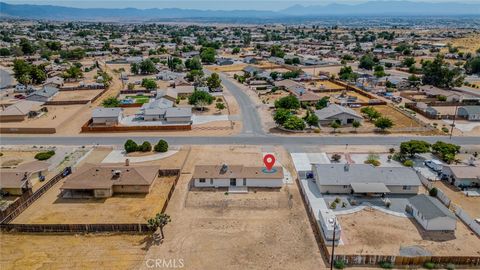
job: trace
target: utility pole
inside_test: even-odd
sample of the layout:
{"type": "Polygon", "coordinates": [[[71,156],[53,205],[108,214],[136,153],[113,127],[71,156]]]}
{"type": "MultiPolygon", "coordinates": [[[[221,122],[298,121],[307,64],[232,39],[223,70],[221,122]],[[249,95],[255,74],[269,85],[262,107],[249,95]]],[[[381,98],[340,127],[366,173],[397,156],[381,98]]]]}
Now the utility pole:
{"type": "Polygon", "coordinates": [[[333,238],[332,243],[332,249],[330,266],[330,270],[333,270],[334,260],[334,254],[335,244],[336,228],[337,220],[335,217],[334,222],[333,238]]]}
{"type": "Polygon", "coordinates": [[[450,141],[452,139],[453,131],[455,126],[455,122],[458,108],[458,103],[457,101],[455,108],[455,112],[453,117],[453,121],[451,127],[450,135],[449,137],[450,141]]]}

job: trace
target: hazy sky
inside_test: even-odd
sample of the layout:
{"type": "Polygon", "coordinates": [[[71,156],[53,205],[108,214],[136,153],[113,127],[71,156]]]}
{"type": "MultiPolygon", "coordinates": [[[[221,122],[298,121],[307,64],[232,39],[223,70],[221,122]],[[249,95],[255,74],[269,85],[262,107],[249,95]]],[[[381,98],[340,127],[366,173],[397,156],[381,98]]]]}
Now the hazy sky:
{"type": "MultiPolygon", "coordinates": [[[[266,10],[276,10],[283,9],[296,4],[309,5],[318,5],[332,3],[347,3],[352,4],[364,2],[368,0],[303,0],[299,1],[287,0],[210,0],[178,0],[174,1],[170,0],[151,0],[147,1],[125,0],[53,0],[0,0],[12,4],[46,4],[84,8],[124,8],[128,7],[143,8],[181,8],[204,9],[215,9],[220,10],[243,9],[266,10]]],[[[453,2],[476,3],[480,0],[466,0],[462,1],[454,0],[408,0],[415,2],[453,2]]]]}

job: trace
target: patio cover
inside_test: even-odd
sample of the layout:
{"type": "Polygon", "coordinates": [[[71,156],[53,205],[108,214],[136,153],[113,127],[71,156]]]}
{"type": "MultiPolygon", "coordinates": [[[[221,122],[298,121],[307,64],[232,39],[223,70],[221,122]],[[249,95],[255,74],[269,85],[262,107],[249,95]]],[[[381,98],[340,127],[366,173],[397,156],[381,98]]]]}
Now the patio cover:
{"type": "Polygon", "coordinates": [[[381,183],[351,183],[352,190],[356,193],[390,193],[390,190],[387,188],[385,184],[381,183]]]}

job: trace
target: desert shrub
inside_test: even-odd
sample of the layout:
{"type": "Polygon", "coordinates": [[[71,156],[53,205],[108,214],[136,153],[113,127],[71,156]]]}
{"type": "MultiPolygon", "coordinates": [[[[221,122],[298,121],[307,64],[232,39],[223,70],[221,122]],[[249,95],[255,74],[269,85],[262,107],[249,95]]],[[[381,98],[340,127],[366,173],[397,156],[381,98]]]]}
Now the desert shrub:
{"type": "Polygon", "coordinates": [[[384,269],[391,269],[393,268],[393,264],[390,262],[383,261],[379,263],[380,267],[384,269]]]}
{"type": "Polygon", "coordinates": [[[336,202],[334,203],[338,203],[337,204],[341,202],[341,199],[338,197],[336,197],[334,201],[336,202]]]}
{"type": "Polygon", "coordinates": [[[342,202],[342,208],[345,208],[347,206],[346,202],[342,202]]]}
{"type": "Polygon", "coordinates": [[[124,147],[125,151],[128,153],[134,152],[138,150],[138,145],[132,140],[130,139],[125,142],[124,147]]]}
{"type": "Polygon", "coordinates": [[[433,188],[429,190],[429,195],[433,197],[436,197],[438,193],[438,189],[435,187],[433,187],[433,188]]]}
{"type": "Polygon", "coordinates": [[[448,131],[450,130],[446,127],[442,127],[442,129],[441,130],[446,133],[450,132],[448,131]]]}
{"type": "Polygon", "coordinates": [[[403,163],[404,166],[409,167],[413,167],[414,163],[412,160],[405,160],[403,163]]]}
{"type": "Polygon", "coordinates": [[[340,162],[341,156],[340,154],[339,154],[333,154],[331,157],[332,161],[338,162],[339,160],[340,162]]]}
{"type": "Polygon", "coordinates": [[[431,262],[425,262],[423,266],[424,268],[429,269],[434,269],[435,267],[435,263],[431,262]]]}
{"type": "Polygon", "coordinates": [[[54,154],[55,156],[55,151],[51,150],[49,151],[37,153],[34,157],[35,159],[40,160],[47,160],[53,156],[54,154]]]}
{"type": "Polygon", "coordinates": [[[320,131],[320,128],[315,128],[314,131],[314,133],[320,133],[321,129],[320,131]]]}
{"type": "Polygon", "coordinates": [[[142,143],[138,148],[139,151],[144,152],[149,152],[153,149],[152,148],[151,144],[147,141],[146,141],[142,143]]]}
{"type": "Polygon", "coordinates": [[[455,265],[450,263],[446,265],[446,269],[449,270],[454,270],[455,269],[455,265]]]}
{"type": "Polygon", "coordinates": [[[164,140],[162,139],[155,145],[154,150],[157,152],[167,152],[168,150],[168,143],[164,140]]]}
{"type": "Polygon", "coordinates": [[[332,209],[336,209],[337,204],[334,200],[330,205],[331,210],[332,209]]]}
{"type": "Polygon", "coordinates": [[[344,269],[346,267],[346,263],[342,260],[338,260],[334,261],[334,267],[337,269],[344,269]]]}

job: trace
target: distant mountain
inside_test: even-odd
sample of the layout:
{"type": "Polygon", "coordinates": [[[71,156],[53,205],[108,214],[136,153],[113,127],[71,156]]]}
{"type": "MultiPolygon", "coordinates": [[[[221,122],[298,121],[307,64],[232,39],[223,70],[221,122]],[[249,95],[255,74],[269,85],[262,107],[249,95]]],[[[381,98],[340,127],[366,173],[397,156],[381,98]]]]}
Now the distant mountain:
{"type": "Polygon", "coordinates": [[[205,10],[172,8],[156,9],[146,9],[126,8],[122,9],[108,8],[77,8],[47,5],[14,5],[0,2],[0,16],[27,19],[62,20],[112,21],[143,21],[169,19],[215,18],[224,19],[249,18],[256,19],[303,17],[352,15],[402,15],[409,16],[458,15],[480,15],[480,4],[444,3],[411,2],[407,1],[390,1],[373,1],[354,5],[340,4],[316,5],[308,6],[296,5],[280,11],[236,10],[205,10]]]}
{"type": "Polygon", "coordinates": [[[296,5],[281,11],[280,13],[297,16],[330,15],[413,15],[417,16],[421,15],[425,16],[440,15],[480,15],[480,4],[471,4],[450,2],[440,3],[401,1],[371,1],[360,4],[353,5],[343,4],[314,5],[308,6],[296,5]]]}

